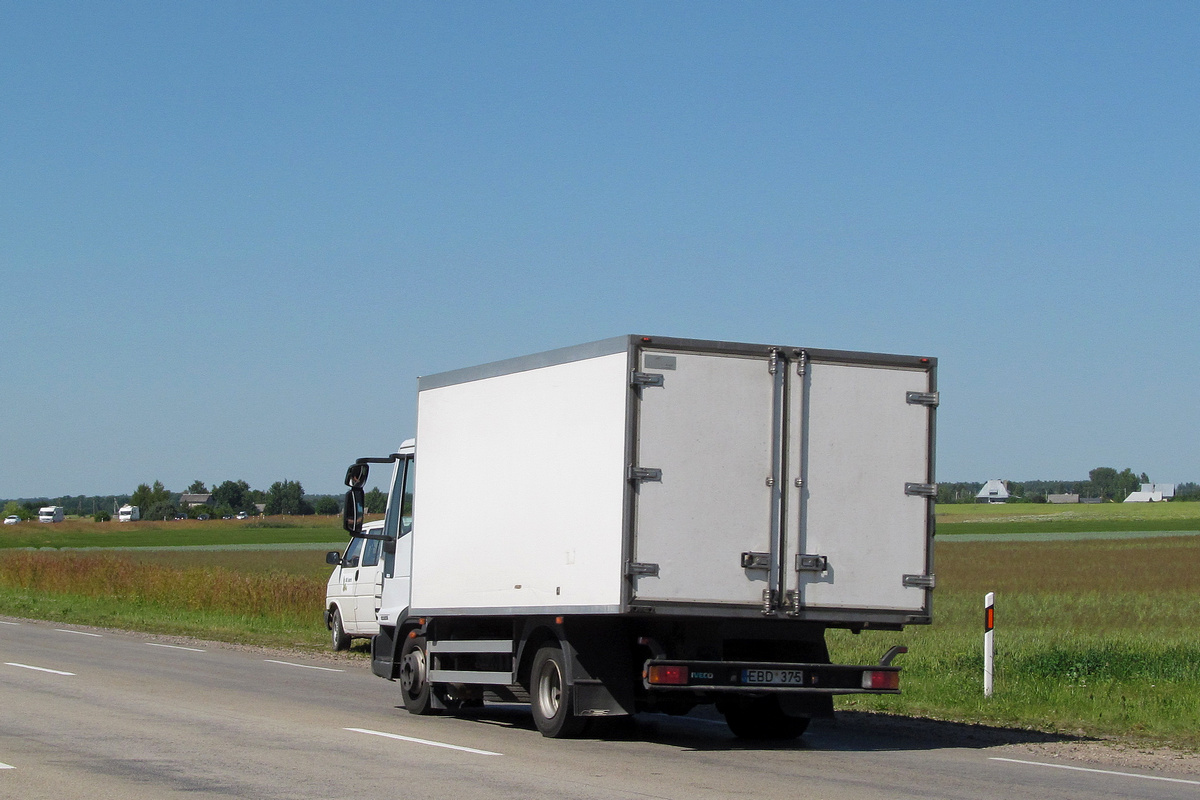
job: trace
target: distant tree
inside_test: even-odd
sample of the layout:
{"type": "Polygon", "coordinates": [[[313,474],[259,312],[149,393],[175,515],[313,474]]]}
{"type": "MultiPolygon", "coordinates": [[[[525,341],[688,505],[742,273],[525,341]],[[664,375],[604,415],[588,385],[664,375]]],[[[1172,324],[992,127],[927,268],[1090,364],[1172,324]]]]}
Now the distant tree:
{"type": "Polygon", "coordinates": [[[178,508],[173,503],[168,500],[164,500],[155,503],[149,507],[148,511],[142,513],[142,519],[151,520],[168,520],[173,519],[175,515],[179,513],[178,508]]]}
{"type": "MultiPolygon", "coordinates": [[[[158,504],[163,503],[174,506],[171,502],[171,492],[165,488],[161,482],[156,480],[152,487],[141,483],[131,496],[130,504],[137,506],[144,511],[153,507],[158,504]]],[[[143,517],[147,516],[143,512],[143,517]]]]}
{"type": "Polygon", "coordinates": [[[1200,486],[1194,482],[1186,482],[1179,484],[1176,488],[1174,500],[1191,501],[1200,501],[1200,486]]]}
{"type": "Polygon", "coordinates": [[[227,480],[213,488],[211,501],[213,505],[220,509],[227,507],[233,512],[240,511],[254,511],[253,502],[248,495],[251,491],[249,484],[242,480],[234,481],[227,480]]]}
{"type": "Polygon", "coordinates": [[[313,514],[313,508],[304,500],[302,485],[298,482],[286,480],[275,483],[269,488],[265,505],[265,513],[269,515],[285,514],[290,515],[313,514]]]}
{"type": "Polygon", "coordinates": [[[376,487],[365,493],[364,500],[365,512],[375,514],[383,513],[386,511],[387,495],[376,487]]]}
{"type": "Polygon", "coordinates": [[[197,480],[192,482],[186,490],[186,493],[191,494],[205,494],[209,492],[204,482],[197,480]]]}
{"type": "Polygon", "coordinates": [[[337,515],[340,511],[340,505],[337,499],[331,496],[324,496],[317,499],[314,505],[315,513],[322,515],[337,515]]]}
{"type": "Polygon", "coordinates": [[[28,521],[36,518],[37,513],[14,500],[6,503],[3,510],[3,516],[9,516],[16,515],[23,521],[28,521]]]}
{"type": "Polygon", "coordinates": [[[187,509],[187,514],[189,518],[194,519],[198,518],[204,514],[211,518],[214,514],[214,509],[207,505],[203,504],[198,504],[187,509]]]}
{"type": "Polygon", "coordinates": [[[1089,472],[1090,481],[1097,495],[1106,499],[1117,501],[1122,501],[1131,493],[1138,490],[1141,482],[1138,475],[1134,474],[1129,467],[1118,473],[1114,468],[1106,467],[1099,467],[1089,472]]]}
{"type": "Polygon", "coordinates": [[[93,520],[96,522],[107,522],[111,521],[111,514],[106,511],[99,511],[93,515],[93,520]]]}

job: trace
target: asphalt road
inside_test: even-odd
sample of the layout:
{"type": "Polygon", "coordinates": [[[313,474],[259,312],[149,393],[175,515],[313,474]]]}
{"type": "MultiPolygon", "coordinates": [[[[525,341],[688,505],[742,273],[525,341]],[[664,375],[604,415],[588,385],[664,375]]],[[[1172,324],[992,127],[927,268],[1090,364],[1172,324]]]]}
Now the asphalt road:
{"type": "Polygon", "coordinates": [[[942,727],[937,735],[850,715],[835,723],[817,722],[801,740],[783,745],[748,745],[737,740],[715,719],[645,715],[607,739],[547,741],[534,730],[526,707],[495,705],[468,716],[415,718],[398,708],[398,687],[373,676],[363,661],[324,659],[110,631],[57,627],[51,623],[0,619],[0,798],[22,799],[235,797],[240,798],[488,798],[732,798],[1088,798],[1199,798],[1200,776],[1052,759],[1015,743],[998,746],[963,726],[942,727]]]}

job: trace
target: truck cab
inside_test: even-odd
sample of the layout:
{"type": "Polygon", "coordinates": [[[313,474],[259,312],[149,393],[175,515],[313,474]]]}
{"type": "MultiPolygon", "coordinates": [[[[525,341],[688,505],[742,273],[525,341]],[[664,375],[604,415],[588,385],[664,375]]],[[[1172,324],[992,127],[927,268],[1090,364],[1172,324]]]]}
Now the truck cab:
{"type": "Polygon", "coordinates": [[[118,512],[118,522],[130,522],[140,520],[140,507],[127,504],[121,507],[118,512]]]}

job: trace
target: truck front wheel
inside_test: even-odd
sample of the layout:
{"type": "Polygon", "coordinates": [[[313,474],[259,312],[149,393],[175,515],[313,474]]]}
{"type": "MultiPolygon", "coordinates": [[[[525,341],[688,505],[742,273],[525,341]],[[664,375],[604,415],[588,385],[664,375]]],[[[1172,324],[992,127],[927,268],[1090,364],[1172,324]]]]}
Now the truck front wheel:
{"type": "Polygon", "coordinates": [[[421,636],[410,636],[405,639],[400,656],[399,681],[404,704],[407,711],[412,714],[425,715],[433,713],[431,686],[428,679],[428,663],[425,638],[421,636]]]}
{"type": "Polygon", "coordinates": [[[783,711],[776,696],[753,698],[732,698],[718,703],[718,710],[723,714],[730,729],[739,738],[752,740],[791,739],[798,737],[804,733],[808,726],[810,719],[806,717],[790,716],[783,711]]]}
{"type": "Polygon", "coordinates": [[[570,688],[567,684],[565,658],[561,648],[556,644],[546,644],[539,649],[532,662],[530,686],[531,706],[535,724],[543,736],[550,738],[568,738],[580,735],[587,725],[588,719],[574,716],[570,688]]]}

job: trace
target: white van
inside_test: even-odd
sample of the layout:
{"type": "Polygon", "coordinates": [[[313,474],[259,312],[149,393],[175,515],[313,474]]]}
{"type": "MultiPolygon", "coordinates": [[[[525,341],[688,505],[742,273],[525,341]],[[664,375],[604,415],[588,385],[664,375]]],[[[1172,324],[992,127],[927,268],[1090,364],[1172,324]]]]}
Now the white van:
{"type": "MultiPolygon", "coordinates": [[[[380,605],[383,582],[383,566],[382,539],[351,538],[345,553],[332,551],[327,554],[327,563],[335,565],[327,584],[325,623],[331,634],[331,643],[334,650],[347,650],[353,638],[373,638],[379,631],[376,613],[380,605]]],[[[380,520],[364,524],[363,532],[369,534],[381,534],[385,521],[380,520]]]]}
{"type": "Polygon", "coordinates": [[[64,508],[60,506],[49,506],[43,507],[39,510],[39,522],[46,523],[55,523],[64,521],[64,508]]]}
{"type": "Polygon", "coordinates": [[[138,521],[140,518],[140,507],[127,504],[121,507],[118,512],[118,522],[125,522],[138,521]]]}

